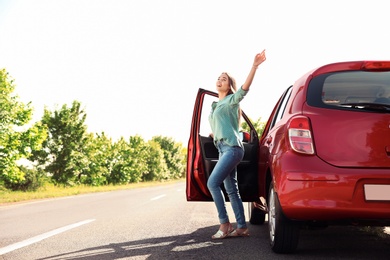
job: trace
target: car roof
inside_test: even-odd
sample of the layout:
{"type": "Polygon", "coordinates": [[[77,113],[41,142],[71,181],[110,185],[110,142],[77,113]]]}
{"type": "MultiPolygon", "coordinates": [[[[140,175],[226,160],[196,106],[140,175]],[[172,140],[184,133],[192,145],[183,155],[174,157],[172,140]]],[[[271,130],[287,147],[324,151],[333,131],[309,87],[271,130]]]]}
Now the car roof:
{"type": "Polygon", "coordinates": [[[300,85],[298,86],[304,85],[309,80],[316,76],[332,72],[348,71],[365,70],[363,71],[370,70],[366,68],[367,65],[378,64],[385,64],[387,65],[381,68],[378,67],[376,70],[385,70],[390,71],[390,60],[361,60],[359,61],[349,61],[330,63],[316,68],[309,71],[303,75],[296,81],[294,85],[300,85]]]}

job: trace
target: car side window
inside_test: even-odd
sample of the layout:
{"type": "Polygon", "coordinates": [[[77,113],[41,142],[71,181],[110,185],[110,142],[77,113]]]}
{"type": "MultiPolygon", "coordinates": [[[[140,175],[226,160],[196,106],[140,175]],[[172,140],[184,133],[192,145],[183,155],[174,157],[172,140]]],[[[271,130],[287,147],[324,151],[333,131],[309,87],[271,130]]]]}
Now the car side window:
{"type": "Polygon", "coordinates": [[[288,101],[291,95],[292,87],[291,85],[284,93],[278,107],[272,122],[271,127],[271,128],[283,117],[286,107],[288,101]]]}
{"type": "Polygon", "coordinates": [[[202,106],[202,110],[201,119],[200,128],[199,132],[201,136],[205,136],[205,137],[209,136],[212,132],[210,125],[208,121],[209,114],[211,113],[211,104],[216,101],[218,101],[218,98],[210,95],[205,95],[204,98],[202,106]]]}

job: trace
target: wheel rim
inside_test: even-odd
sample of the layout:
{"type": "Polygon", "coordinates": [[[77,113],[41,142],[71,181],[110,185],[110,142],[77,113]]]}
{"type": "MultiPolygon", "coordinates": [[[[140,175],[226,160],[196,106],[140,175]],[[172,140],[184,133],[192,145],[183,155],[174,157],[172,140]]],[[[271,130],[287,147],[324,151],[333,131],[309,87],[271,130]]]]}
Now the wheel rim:
{"type": "Polygon", "coordinates": [[[269,210],[268,214],[269,230],[270,239],[273,243],[274,240],[275,234],[275,203],[274,192],[273,188],[271,188],[269,196],[269,210]]]}

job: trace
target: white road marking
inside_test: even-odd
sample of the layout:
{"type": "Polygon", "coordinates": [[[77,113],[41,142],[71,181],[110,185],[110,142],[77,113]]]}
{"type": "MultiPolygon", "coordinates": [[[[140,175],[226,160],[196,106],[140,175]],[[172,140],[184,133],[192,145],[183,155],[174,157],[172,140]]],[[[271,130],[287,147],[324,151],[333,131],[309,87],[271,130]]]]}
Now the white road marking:
{"type": "Polygon", "coordinates": [[[217,245],[221,245],[223,243],[219,242],[202,242],[200,243],[195,243],[181,246],[177,246],[172,249],[172,251],[180,252],[181,251],[189,251],[191,250],[203,248],[217,245]]]}
{"type": "Polygon", "coordinates": [[[88,220],[87,220],[76,223],[56,229],[40,235],[31,238],[2,248],[0,248],[0,255],[2,255],[10,252],[15,250],[38,242],[42,240],[61,233],[74,228],[78,227],[82,225],[87,224],[95,220],[96,219],[90,219],[88,220]]]}
{"type": "Polygon", "coordinates": [[[166,196],[166,194],[165,194],[152,198],[150,199],[152,200],[157,200],[161,198],[166,196]]]}

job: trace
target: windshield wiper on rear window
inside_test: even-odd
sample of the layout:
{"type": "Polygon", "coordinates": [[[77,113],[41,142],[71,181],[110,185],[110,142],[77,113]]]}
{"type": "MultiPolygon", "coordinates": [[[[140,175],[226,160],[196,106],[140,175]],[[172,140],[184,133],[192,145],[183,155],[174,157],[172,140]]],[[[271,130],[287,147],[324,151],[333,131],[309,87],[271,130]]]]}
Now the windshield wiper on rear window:
{"type": "Polygon", "coordinates": [[[379,111],[386,112],[390,111],[390,104],[373,103],[363,102],[353,102],[349,103],[344,103],[340,104],[340,106],[349,108],[353,108],[366,110],[375,111],[379,111]]]}

